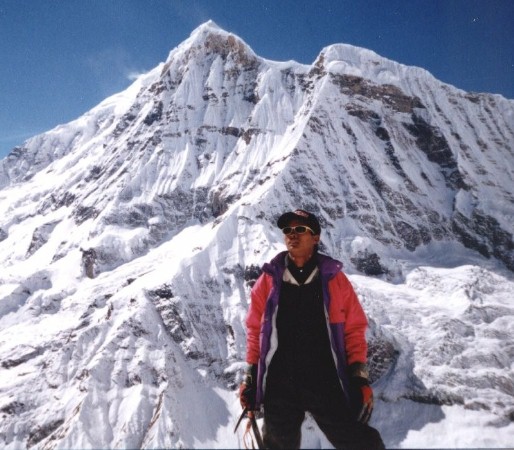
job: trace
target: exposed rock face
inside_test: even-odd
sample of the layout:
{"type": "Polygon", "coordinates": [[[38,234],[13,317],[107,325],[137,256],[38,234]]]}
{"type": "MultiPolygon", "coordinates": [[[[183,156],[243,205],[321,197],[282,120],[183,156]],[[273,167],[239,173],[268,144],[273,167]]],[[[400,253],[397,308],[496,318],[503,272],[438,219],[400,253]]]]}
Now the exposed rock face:
{"type": "Polygon", "coordinates": [[[27,252],[27,257],[30,257],[34,253],[40,248],[47,243],[49,238],[56,226],[58,222],[51,222],[43,225],[39,227],[34,231],[31,243],[27,252]]]}
{"type": "Polygon", "coordinates": [[[454,232],[459,236],[464,245],[477,251],[487,257],[493,256],[503,261],[509,269],[514,270],[514,242],[512,233],[502,228],[496,219],[483,213],[479,210],[474,210],[470,219],[459,212],[456,213],[452,224],[454,232]]]}

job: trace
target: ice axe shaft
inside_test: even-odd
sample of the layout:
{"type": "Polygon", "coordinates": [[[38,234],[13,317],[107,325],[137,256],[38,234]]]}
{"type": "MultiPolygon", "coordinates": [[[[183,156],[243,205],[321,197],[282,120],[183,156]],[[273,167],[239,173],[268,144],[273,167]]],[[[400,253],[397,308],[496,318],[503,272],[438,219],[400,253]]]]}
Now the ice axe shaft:
{"type": "Polygon", "coordinates": [[[234,430],[235,434],[244,417],[248,417],[248,421],[245,433],[243,439],[246,448],[250,448],[245,444],[247,444],[244,438],[246,435],[250,435],[251,444],[251,448],[254,448],[253,441],[249,432],[251,428],[254,435],[257,445],[258,449],[265,449],[262,438],[255,416],[254,412],[245,407],[236,424],[234,430]]]}
{"type": "Polygon", "coordinates": [[[254,434],[257,444],[258,449],[265,449],[264,445],[260,431],[253,411],[249,411],[248,413],[249,419],[251,423],[252,430],[254,434]]]}

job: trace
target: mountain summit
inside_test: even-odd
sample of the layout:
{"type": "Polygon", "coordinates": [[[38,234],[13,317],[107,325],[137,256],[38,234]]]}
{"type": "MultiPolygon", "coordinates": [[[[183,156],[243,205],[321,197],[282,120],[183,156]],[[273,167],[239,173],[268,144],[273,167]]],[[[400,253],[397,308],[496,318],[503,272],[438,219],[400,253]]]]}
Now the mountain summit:
{"type": "MultiPolygon", "coordinates": [[[[374,425],[384,428],[388,446],[410,445],[445,419],[466,412],[468,429],[485,426],[481,439],[500,439],[512,431],[514,383],[510,369],[514,331],[503,322],[514,314],[509,295],[513,290],[514,252],[512,220],[514,216],[514,102],[497,95],[468,93],[438,81],[423,69],[401,65],[364,49],[338,43],[322,50],[313,65],[263,60],[243,41],[210,21],[197,28],[163,63],[76,120],[28,140],[0,162],[0,436],[5,447],[237,447],[230,428],[238,408],[234,390],[244,356],[244,321],[249,290],[262,264],[283,247],[275,219],[285,210],[301,208],[315,212],[322,224],[322,249],[345,262],[370,319],[370,357],[379,400],[374,425]]],[[[319,434],[307,423],[304,445],[319,446],[319,434]]]]}

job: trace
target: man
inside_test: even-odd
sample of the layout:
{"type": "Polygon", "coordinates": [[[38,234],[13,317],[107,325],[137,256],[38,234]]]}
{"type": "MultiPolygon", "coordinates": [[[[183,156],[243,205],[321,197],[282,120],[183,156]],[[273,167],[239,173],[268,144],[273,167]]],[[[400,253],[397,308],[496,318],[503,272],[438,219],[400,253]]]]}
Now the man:
{"type": "Polygon", "coordinates": [[[251,303],[246,321],[247,329],[247,358],[248,367],[245,379],[240,388],[240,398],[243,408],[258,410],[263,404],[264,410],[263,442],[267,448],[299,448],[301,439],[301,427],[306,411],[310,412],[320,428],[334,447],[352,449],[383,449],[384,445],[378,431],[367,425],[373,406],[373,395],[369,384],[366,363],[367,344],[365,338],[367,322],[364,312],[347,277],[341,271],[342,263],[317,252],[322,227],[315,215],[302,209],[282,214],[277,224],[284,234],[287,251],[280,253],[263,267],[263,271],[251,291],[251,303]]]}

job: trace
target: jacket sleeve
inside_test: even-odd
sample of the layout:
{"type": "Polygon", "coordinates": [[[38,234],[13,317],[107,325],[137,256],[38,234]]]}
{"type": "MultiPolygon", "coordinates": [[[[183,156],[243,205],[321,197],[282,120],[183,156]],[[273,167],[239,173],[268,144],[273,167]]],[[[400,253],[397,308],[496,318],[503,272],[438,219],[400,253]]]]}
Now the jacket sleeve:
{"type": "Polygon", "coordinates": [[[246,361],[250,364],[258,364],[260,353],[260,332],[267,298],[268,298],[271,287],[271,276],[263,272],[256,282],[251,291],[251,302],[246,319],[247,335],[247,346],[246,361]]]}
{"type": "Polygon", "coordinates": [[[363,363],[367,363],[367,344],[365,336],[368,323],[365,314],[352,286],[347,277],[340,271],[329,285],[331,299],[330,310],[329,314],[332,321],[336,321],[338,316],[344,323],[344,329],[345,347],[348,365],[357,362],[363,363]]]}

